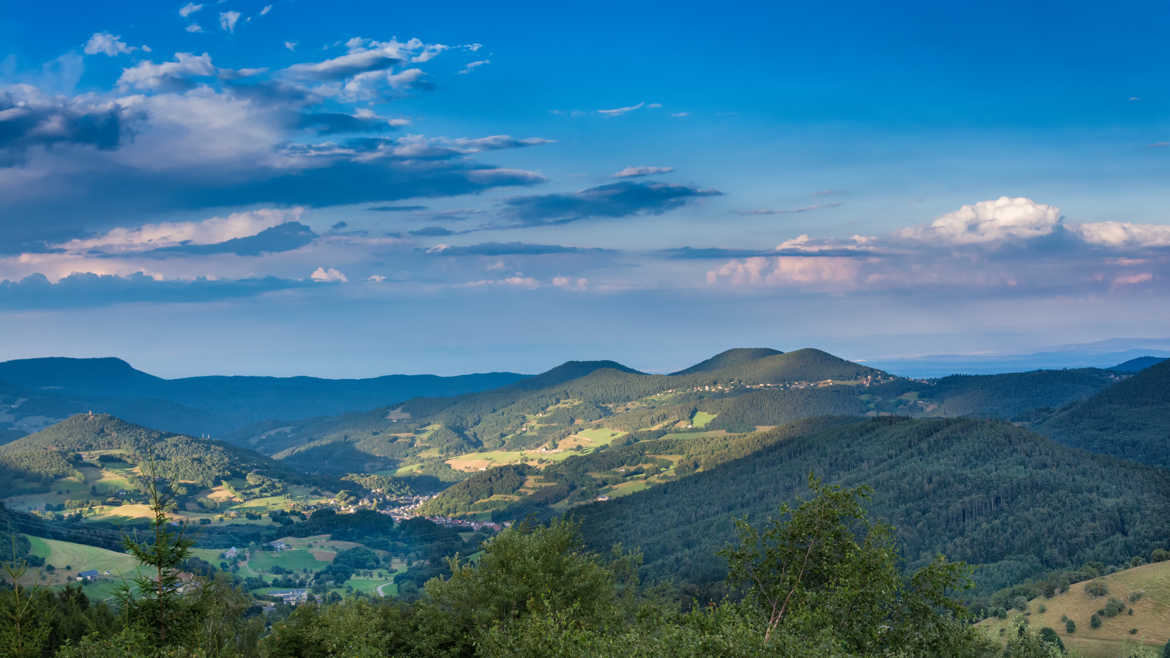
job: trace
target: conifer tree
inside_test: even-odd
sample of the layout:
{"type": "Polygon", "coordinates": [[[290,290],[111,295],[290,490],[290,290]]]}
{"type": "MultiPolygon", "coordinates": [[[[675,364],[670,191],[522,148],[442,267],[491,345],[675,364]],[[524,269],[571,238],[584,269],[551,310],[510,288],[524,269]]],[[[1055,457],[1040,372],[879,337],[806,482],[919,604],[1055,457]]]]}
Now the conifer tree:
{"type": "Polygon", "coordinates": [[[18,658],[40,656],[46,643],[50,629],[45,619],[38,615],[33,598],[20,582],[27,571],[27,564],[17,556],[16,536],[13,532],[11,536],[12,546],[12,561],[4,565],[4,572],[11,584],[12,590],[3,593],[0,603],[0,655],[18,658]]]}
{"type": "Polygon", "coordinates": [[[119,598],[129,619],[151,635],[157,646],[162,647],[180,640],[188,621],[181,590],[180,566],[189,556],[193,541],[185,535],[184,530],[172,531],[169,514],[174,505],[174,498],[156,476],[154,460],[148,460],[145,482],[153,518],[151,524],[152,540],[140,542],[129,536],[124,538],[124,546],[144,568],[133,580],[133,587],[125,586],[119,593],[119,598]]]}

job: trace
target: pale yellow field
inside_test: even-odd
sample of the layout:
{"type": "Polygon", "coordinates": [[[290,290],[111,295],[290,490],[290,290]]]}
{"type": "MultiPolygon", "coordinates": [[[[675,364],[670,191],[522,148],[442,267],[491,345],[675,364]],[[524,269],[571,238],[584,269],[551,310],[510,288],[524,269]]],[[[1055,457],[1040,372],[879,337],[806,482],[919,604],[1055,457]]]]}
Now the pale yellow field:
{"type": "Polygon", "coordinates": [[[1161,649],[1170,639],[1170,560],[1125,570],[1098,579],[1105,583],[1109,591],[1105,597],[1092,598],[1084,592],[1087,581],[1071,585],[1068,591],[1048,599],[1039,597],[1029,602],[1029,616],[1013,609],[1007,620],[989,619],[979,623],[995,638],[1000,638],[999,629],[1004,628],[1009,632],[1020,619],[1026,619],[1033,630],[1049,626],[1057,632],[1066,646],[1090,658],[1122,655],[1127,643],[1161,649]],[[1102,625],[1094,630],[1090,624],[1090,617],[1103,607],[1110,597],[1115,597],[1133,610],[1132,616],[1127,611],[1111,618],[1101,616],[1102,625]],[[1068,634],[1062,615],[1072,619],[1076,625],[1076,633],[1068,634]],[[1129,596],[1137,592],[1143,593],[1136,602],[1129,602],[1129,596]],[[1138,629],[1131,635],[1130,629],[1138,629]]]}

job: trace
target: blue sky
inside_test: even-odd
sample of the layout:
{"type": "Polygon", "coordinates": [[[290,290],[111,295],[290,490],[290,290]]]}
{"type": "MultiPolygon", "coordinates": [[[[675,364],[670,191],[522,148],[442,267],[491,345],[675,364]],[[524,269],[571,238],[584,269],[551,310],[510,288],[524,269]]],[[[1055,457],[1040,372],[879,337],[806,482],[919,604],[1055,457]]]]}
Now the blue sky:
{"type": "Polygon", "coordinates": [[[209,1],[201,3],[29,4],[0,18],[0,356],[116,355],[164,376],[218,372],[359,376],[394,372],[539,371],[569,358],[616,358],[650,371],[679,368],[729,346],[822,347],[854,359],[1026,351],[1120,337],[1170,337],[1170,224],[1166,212],[1170,166],[1170,9],[1163,4],[851,3],[762,6],[728,3],[672,7],[634,3],[390,6],[383,2],[209,1]]]}

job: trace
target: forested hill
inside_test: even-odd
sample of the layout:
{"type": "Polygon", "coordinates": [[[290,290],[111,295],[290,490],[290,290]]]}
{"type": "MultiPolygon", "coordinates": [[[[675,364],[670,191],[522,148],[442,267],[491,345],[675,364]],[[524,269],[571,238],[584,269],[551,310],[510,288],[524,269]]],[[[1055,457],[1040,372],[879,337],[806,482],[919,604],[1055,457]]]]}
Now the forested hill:
{"type": "Polygon", "coordinates": [[[567,451],[598,449],[610,440],[637,441],[649,434],[705,429],[739,434],[825,415],[973,416],[1031,421],[1069,403],[1086,397],[1124,378],[1124,374],[1098,369],[1067,370],[921,380],[904,379],[810,348],[785,353],[758,348],[726,351],[672,376],[643,374],[611,361],[571,362],[503,388],[447,398],[418,398],[364,412],[294,423],[269,423],[229,438],[302,467],[339,471],[397,469],[421,470],[451,480],[493,465],[563,459],[567,451]]]}
{"type": "Polygon", "coordinates": [[[1165,357],[1146,356],[1135,358],[1113,366],[1108,369],[1119,372],[1135,373],[1167,360],[1165,357]]]}
{"type": "Polygon", "coordinates": [[[420,398],[361,414],[265,427],[236,439],[262,451],[306,465],[327,463],[331,468],[345,468],[344,464],[370,466],[371,457],[382,460],[382,468],[406,462],[426,453],[444,459],[476,451],[537,449],[546,444],[554,446],[578,431],[610,425],[619,433],[659,426],[689,423],[699,400],[714,400],[762,389],[789,389],[847,385],[852,395],[861,387],[895,379],[887,374],[812,348],[783,353],[765,350],[748,351],[768,355],[711,370],[682,375],[653,375],[641,373],[612,362],[573,362],[502,389],[443,399],[420,398]]]}
{"type": "Polygon", "coordinates": [[[182,433],[222,435],[271,419],[296,420],[368,409],[421,396],[451,396],[497,388],[521,381],[526,376],[505,372],[442,377],[431,375],[394,375],[365,379],[326,379],[306,377],[215,376],[163,379],[138,370],[120,359],[35,358],[0,362],[0,443],[35,431],[73,414],[90,411],[109,413],[145,425],[182,433]]]}
{"type": "Polygon", "coordinates": [[[161,432],[132,424],[106,414],[80,414],[36,433],[0,447],[0,476],[6,495],[69,478],[86,481],[81,469],[133,468],[138,476],[145,461],[155,460],[159,476],[178,482],[193,482],[205,487],[214,487],[223,480],[255,472],[270,478],[291,476],[293,472],[285,466],[254,452],[214,441],[161,432]]]}
{"type": "Polygon", "coordinates": [[[1093,451],[1122,457],[1145,463],[1170,466],[1170,359],[1149,367],[1083,401],[1061,410],[1037,425],[1037,430],[1063,443],[1093,451]]]}
{"type": "Polygon", "coordinates": [[[682,370],[670,374],[673,375],[684,375],[702,372],[708,372],[736,366],[768,357],[783,354],[780,351],[768,348],[733,348],[720,353],[708,359],[682,370]]]}
{"type": "Polygon", "coordinates": [[[654,579],[718,580],[723,574],[715,552],[733,538],[732,519],[743,515],[755,523],[802,494],[810,471],[832,483],[848,486],[866,484],[874,487],[873,512],[896,527],[908,560],[917,565],[940,553],[981,566],[975,575],[981,591],[991,591],[1050,569],[1082,564],[1090,559],[1112,564],[1163,545],[1170,532],[1170,472],[1071,449],[1008,423],[967,419],[933,419],[881,418],[834,426],[776,442],[743,458],[615,500],[579,507],[572,513],[583,522],[583,533],[596,548],[618,542],[644,552],[644,574],[654,579]]]}

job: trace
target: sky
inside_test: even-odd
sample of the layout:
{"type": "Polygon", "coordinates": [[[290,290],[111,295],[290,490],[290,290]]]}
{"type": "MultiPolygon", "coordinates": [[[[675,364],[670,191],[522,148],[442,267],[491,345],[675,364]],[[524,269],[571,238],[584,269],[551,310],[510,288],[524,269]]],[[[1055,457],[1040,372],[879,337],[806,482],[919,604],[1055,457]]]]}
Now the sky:
{"type": "Polygon", "coordinates": [[[355,377],[404,372],[542,371],[568,359],[615,359],[649,372],[679,369],[732,346],[819,347],[853,360],[886,361],[936,354],[1011,354],[1121,338],[1162,339],[1170,335],[1170,7],[1163,3],[702,3],[419,3],[210,0],[199,2],[25,3],[0,13],[0,359],[53,355],[117,356],[158,375],[255,374],[355,377]]]}

